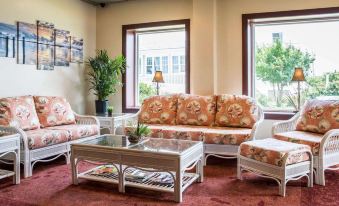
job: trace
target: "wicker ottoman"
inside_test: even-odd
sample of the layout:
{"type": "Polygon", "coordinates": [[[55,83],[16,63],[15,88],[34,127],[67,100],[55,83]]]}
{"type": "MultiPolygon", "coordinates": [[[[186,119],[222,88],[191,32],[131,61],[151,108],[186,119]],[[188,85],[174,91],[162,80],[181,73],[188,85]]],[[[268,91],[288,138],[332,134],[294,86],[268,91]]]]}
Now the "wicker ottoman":
{"type": "Polygon", "coordinates": [[[268,138],[268,139],[245,142],[240,145],[238,153],[238,162],[237,175],[238,179],[242,180],[242,171],[248,171],[254,173],[259,176],[273,179],[277,181],[279,185],[279,193],[281,196],[285,196],[287,182],[291,180],[297,180],[305,176],[308,178],[308,187],[313,187],[313,163],[312,154],[309,146],[268,138]]]}

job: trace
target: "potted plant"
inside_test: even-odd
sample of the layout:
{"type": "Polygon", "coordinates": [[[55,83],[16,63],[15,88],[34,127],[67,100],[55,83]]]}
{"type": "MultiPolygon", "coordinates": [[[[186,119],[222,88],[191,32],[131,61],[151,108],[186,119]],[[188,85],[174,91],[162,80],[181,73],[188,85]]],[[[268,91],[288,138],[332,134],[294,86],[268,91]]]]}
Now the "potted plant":
{"type": "Polygon", "coordinates": [[[87,63],[91,69],[88,73],[88,77],[90,88],[97,97],[97,100],[95,101],[96,111],[97,114],[102,114],[106,113],[108,104],[108,99],[109,95],[114,94],[117,92],[118,87],[122,86],[121,79],[121,75],[125,72],[126,68],[126,61],[125,57],[121,55],[117,56],[113,59],[110,58],[106,50],[98,50],[95,57],[90,57],[87,63]]]}
{"type": "Polygon", "coordinates": [[[151,131],[148,127],[147,125],[141,124],[138,121],[137,126],[138,127],[134,127],[128,128],[126,132],[128,137],[129,142],[133,143],[137,143],[144,137],[145,137],[151,133],[151,131]]]}
{"type": "Polygon", "coordinates": [[[114,108],[113,106],[109,106],[107,109],[108,116],[112,116],[114,108]]]}

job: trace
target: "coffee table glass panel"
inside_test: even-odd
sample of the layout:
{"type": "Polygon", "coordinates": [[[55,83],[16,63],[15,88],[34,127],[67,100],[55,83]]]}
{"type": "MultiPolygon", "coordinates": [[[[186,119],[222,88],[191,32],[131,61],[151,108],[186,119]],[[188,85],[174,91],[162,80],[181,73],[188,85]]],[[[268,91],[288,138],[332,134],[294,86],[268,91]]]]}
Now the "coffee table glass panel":
{"type": "Polygon", "coordinates": [[[126,136],[108,135],[104,135],[95,139],[76,144],[72,144],[71,148],[72,152],[71,160],[72,164],[73,183],[78,185],[78,179],[85,179],[110,183],[119,184],[119,192],[125,192],[125,186],[142,188],[174,193],[176,202],[182,202],[182,192],[195,181],[199,182],[203,182],[203,146],[202,142],[185,140],[167,139],[147,138],[136,144],[130,144],[126,136]],[[105,164],[78,174],[77,165],[79,161],[93,161],[105,164]],[[195,168],[196,172],[192,173],[186,171],[195,168]]]}

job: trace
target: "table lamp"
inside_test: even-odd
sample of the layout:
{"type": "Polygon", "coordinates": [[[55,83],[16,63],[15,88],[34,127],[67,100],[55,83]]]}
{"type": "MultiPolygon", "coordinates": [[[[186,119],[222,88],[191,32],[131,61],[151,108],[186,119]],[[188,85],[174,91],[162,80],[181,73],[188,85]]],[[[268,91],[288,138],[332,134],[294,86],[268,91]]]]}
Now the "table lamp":
{"type": "Polygon", "coordinates": [[[159,83],[164,83],[163,77],[162,75],[162,71],[156,71],[154,75],[153,81],[151,82],[156,82],[157,95],[159,95],[159,83]]]}
{"type": "Polygon", "coordinates": [[[295,70],[291,81],[297,81],[298,83],[298,111],[300,111],[300,83],[301,81],[305,81],[304,72],[303,74],[303,69],[301,68],[295,68],[295,70]]]}

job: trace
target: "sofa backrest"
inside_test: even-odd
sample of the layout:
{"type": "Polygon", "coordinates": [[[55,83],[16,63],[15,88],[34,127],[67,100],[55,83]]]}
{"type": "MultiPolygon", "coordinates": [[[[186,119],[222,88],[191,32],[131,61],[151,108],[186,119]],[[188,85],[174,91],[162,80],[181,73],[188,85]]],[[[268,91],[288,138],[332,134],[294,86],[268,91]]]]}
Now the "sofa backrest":
{"type": "Polygon", "coordinates": [[[163,95],[161,96],[152,96],[144,100],[140,109],[139,117],[139,121],[140,123],[149,124],[167,124],[174,125],[176,124],[176,120],[177,106],[178,96],[176,95],[163,95]]]}
{"type": "Polygon", "coordinates": [[[38,117],[35,108],[33,98],[32,96],[22,96],[20,97],[13,97],[1,98],[0,101],[0,125],[5,126],[10,126],[19,128],[25,130],[29,130],[36,129],[40,128],[40,125],[38,117]]]}
{"type": "Polygon", "coordinates": [[[250,97],[242,95],[234,95],[225,94],[217,96],[217,104],[216,121],[215,119],[216,126],[227,127],[237,127],[252,128],[256,122],[258,118],[258,110],[257,105],[254,99],[250,97]]]}
{"type": "Polygon", "coordinates": [[[300,116],[297,122],[296,130],[314,132],[323,134],[332,129],[339,129],[339,100],[323,100],[313,99],[307,101],[300,112],[300,116]]]}
{"type": "Polygon", "coordinates": [[[180,94],[178,97],[178,103],[176,120],[177,124],[183,125],[212,126],[214,125],[216,108],[216,96],[212,95],[213,96],[203,96],[184,94],[180,94]]]}
{"type": "Polygon", "coordinates": [[[74,114],[69,103],[66,99],[62,97],[40,96],[34,96],[33,99],[34,97],[35,106],[40,123],[41,127],[48,127],[61,125],[74,124],[76,123],[74,114]]]}

